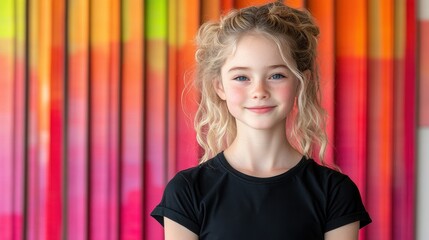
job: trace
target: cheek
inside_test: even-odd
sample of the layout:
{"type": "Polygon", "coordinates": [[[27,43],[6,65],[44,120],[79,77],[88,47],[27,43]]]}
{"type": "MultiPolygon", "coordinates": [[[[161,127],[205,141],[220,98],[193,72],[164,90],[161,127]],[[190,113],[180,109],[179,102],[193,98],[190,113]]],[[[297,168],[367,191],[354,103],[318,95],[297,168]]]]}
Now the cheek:
{"type": "Polygon", "coordinates": [[[292,85],[288,86],[286,86],[280,89],[277,90],[279,90],[277,93],[278,98],[283,100],[284,102],[288,102],[293,104],[294,103],[297,92],[296,91],[296,86],[292,85]]]}
{"type": "Polygon", "coordinates": [[[230,104],[238,104],[244,101],[246,97],[246,94],[244,90],[238,87],[228,87],[230,88],[226,89],[226,99],[229,105],[230,104]]]}

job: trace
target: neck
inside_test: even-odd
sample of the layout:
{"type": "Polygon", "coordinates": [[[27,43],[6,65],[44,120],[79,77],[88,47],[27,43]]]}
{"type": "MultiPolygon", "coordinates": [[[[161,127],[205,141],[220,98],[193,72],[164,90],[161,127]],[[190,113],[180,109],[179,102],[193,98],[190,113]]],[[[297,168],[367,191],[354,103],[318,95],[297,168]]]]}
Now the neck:
{"type": "Polygon", "coordinates": [[[290,144],[286,136],[286,130],[284,126],[282,126],[275,129],[267,130],[257,130],[248,128],[244,129],[237,128],[237,136],[230,146],[225,151],[225,155],[232,166],[242,171],[256,173],[255,175],[268,175],[277,171],[284,171],[294,166],[303,157],[290,144]]]}

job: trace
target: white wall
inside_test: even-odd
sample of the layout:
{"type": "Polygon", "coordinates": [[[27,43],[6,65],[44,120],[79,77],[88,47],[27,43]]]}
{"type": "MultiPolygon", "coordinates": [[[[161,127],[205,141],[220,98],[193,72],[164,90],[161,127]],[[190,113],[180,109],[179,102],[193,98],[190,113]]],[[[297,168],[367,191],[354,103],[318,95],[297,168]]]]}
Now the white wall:
{"type": "Polygon", "coordinates": [[[427,127],[425,128],[419,128],[417,135],[418,147],[417,174],[417,196],[416,221],[417,233],[416,231],[417,240],[427,240],[429,236],[429,128],[427,127]]]}
{"type": "Polygon", "coordinates": [[[418,3],[418,18],[421,19],[429,20],[429,0],[419,0],[418,3]]]}

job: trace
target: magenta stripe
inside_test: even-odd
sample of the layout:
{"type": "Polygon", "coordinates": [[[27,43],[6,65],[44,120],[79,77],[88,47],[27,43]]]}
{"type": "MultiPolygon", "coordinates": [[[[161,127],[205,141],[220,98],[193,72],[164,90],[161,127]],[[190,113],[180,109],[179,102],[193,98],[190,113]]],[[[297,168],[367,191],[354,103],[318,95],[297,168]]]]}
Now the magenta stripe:
{"type": "Polygon", "coordinates": [[[364,197],[365,195],[366,147],[366,115],[367,117],[366,108],[366,82],[363,76],[365,76],[367,71],[366,62],[364,58],[359,58],[343,57],[337,56],[336,63],[336,84],[335,127],[335,156],[336,162],[340,167],[344,173],[348,174],[356,183],[361,190],[364,197]]]}
{"type": "Polygon", "coordinates": [[[414,239],[414,217],[415,195],[415,170],[416,146],[415,144],[416,132],[416,60],[416,7],[415,0],[406,0],[406,26],[405,63],[404,102],[404,141],[404,180],[406,183],[403,189],[402,187],[405,207],[403,205],[404,213],[402,228],[404,231],[403,235],[405,240],[410,240],[414,239]]]}

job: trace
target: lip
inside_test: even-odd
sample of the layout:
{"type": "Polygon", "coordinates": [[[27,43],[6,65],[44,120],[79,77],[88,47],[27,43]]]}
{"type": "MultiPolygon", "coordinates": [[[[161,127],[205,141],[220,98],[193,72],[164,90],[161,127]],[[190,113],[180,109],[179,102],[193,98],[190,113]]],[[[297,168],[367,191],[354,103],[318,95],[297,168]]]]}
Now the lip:
{"type": "Polygon", "coordinates": [[[266,113],[271,111],[276,107],[274,106],[257,106],[255,107],[250,107],[246,108],[250,111],[251,111],[255,113],[261,114],[266,113]]]}

